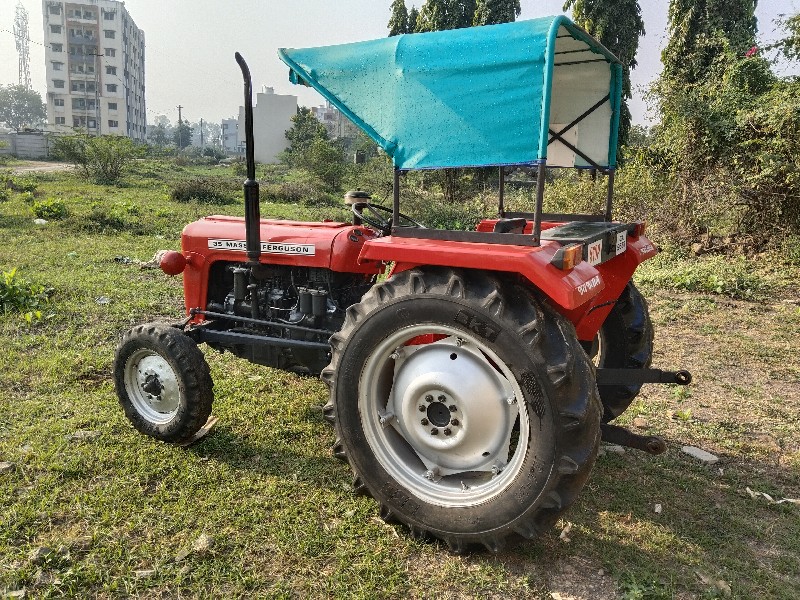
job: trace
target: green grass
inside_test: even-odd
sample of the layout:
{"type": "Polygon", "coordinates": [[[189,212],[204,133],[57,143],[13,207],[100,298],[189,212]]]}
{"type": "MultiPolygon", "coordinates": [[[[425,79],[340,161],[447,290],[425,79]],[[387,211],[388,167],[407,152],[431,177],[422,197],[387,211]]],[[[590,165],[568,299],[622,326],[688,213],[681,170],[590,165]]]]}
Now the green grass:
{"type": "MultiPolygon", "coordinates": [[[[602,597],[592,586],[622,598],[723,598],[714,581],[725,580],[737,598],[797,598],[800,584],[800,506],[749,498],[746,487],[780,497],[800,498],[800,311],[796,303],[798,269],[768,260],[730,262],[666,252],[641,270],[639,280],[657,327],[657,366],[690,368],[697,381],[688,389],[649,385],[621,420],[626,425],[639,415],[670,444],[667,454],[654,458],[632,451],[601,456],[580,500],[563,518],[573,524],[570,543],[559,540],[557,528],[537,541],[494,556],[482,553],[455,558],[437,544],[414,541],[403,527],[383,524],[372,499],[351,495],[349,469],[329,453],[335,435],[321,416],[327,393],[321,382],[254,365],[207,350],[215,385],[217,426],[211,436],[184,450],[137,435],[124,418],[110,381],[114,349],[124,329],[147,320],[172,320],[182,314],[182,281],[115,260],[116,256],[147,260],[160,248],[178,249],[180,229],[190,220],[212,213],[242,214],[241,202],[223,206],[172,202],[168,191],[180,178],[210,176],[237,179],[224,169],[183,167],[176,171],[158,162],[143,162],[121,187],[96,186],[68,173],[35,176],[37,198],[57,198],[67,205],[68,217],[39,227],[21,191],[0,205],[0,271],[16,268],[21,278],[53,290],[40,320],[28,324],[20,313],[0,316],[0,460],[14,463],[14,470],[0,474],[0,593],[25,588],[28,597],[550,597],[550,592],[589,598],[602,597]],[[687,443],[721,455],[719,465],[705,467],[679,451],[687,443]],[[29,558],[30,551],[43,546],[55,551],[39,565],[29,558]],[[193,542],[206,533],[213,541],[207,552],[190,552],[193,542]],[[99,432],[97,438],[73,439],[79,431],[99,432]],[[708,282],[711,274],[723,283],[721,290],[708,282]]],[[[346,213],[337,207],[263,203],[261,214],[303,219],[342,218],[346,213]]]]}

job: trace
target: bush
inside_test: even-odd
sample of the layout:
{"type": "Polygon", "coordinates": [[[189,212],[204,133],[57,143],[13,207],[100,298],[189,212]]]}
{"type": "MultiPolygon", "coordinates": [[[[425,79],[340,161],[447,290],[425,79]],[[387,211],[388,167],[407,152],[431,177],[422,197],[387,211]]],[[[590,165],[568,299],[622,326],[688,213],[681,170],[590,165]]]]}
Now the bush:
{"type": "Polygon", "coordinates": [[[229,184],[224,180],[214,177],[195,177],[176,182],[173,186],[170,195],[171,199],[178,202],[187,202],[192,201],[203,202],[211,204],[228,204],[234,202],[234,195],[229,184]]]}
{"type": "Polygon", "coordinates": [[[32,205],[35,201],[35,194],[32,192],[23,192],[20,197],[25,204],[32,205]]]}
{"type": "Polygon", "coordinates": [[[9,191],[5,188],[0,188],[0,202],[4,202],[8,200],[10,196],[9,191]]]}
{"type": "Polygon", "coordinates": [[[18,177],[8,179],[8,187],[17,192],[24,192],[35,193],[37,189],[37,182],[33,179],[29,177],[18,177]]]}
{"type": "Polygon", "coordinates": [[[49,198],[44,200],[34,201],[32,207],[32,212],[39,218],[47,220],[60,220],[66,217],[68,213],[65,203],[61,200],[53,198],[49,198]]]}
{"type": "Polygon", "coordinates": [[[128,137],[108,135],[93,137],[84,134],[57,138],[54,144],[53,152],[55,156],[74,164],[97,183],[102,184],[113,184],[118,182],[126,171],[130,168],[135,158],[143,155],[145,151],[144,146],[137,145],[128,137]]]}
{"type": "Polygon", "coordinates": [[[41,310],[47,302],[51,291],[41,285],[32,283],[18,276],[16,267],[8,272],[3,272],[0,278],[0,313],[7,314],[16,312],[23,313],[25,318],[29,323],[34,319],[41,319],[41,310]]]}

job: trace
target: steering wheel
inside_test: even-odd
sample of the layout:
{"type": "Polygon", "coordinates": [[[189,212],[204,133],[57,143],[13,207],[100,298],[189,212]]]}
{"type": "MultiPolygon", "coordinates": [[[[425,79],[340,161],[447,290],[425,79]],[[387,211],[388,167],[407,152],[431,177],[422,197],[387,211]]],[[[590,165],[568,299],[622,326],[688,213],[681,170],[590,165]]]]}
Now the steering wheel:
{"type": "MultiPolygon", "coordinates": [[[[351,209],[354,215],[364,223],[368,225],[383,235],[391,235],[393,210],[387,207],[367,202],[356,202],[351,205],[351,209]]],[[[403,213],[399,213],[400,227],[415,227],[424,228],[426,227],[403,213]]]]}

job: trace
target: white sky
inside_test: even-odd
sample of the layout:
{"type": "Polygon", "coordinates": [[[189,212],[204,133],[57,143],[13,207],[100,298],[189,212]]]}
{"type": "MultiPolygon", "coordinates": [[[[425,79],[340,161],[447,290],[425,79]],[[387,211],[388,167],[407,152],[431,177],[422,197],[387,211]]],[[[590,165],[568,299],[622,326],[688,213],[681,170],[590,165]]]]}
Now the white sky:
{"type": "MultiPolygon", "coordinates": [[[[222,118],[237,115],[243,94],[241,77],[233,56],[235,51],[241,52],[250,65],[255,89],[265,85],[274,87],[277,93],[298,95],[300,104],[311,106],[323,103],[323,99],[313,90],[289,84],[287,69],[276,56],[276,48],[318,46],[385,37],[392,0],[295,0],[291,2],[252,0],[127,0],[126,6],[137,25],[146,32],[146,97],[149,123],[158,115],[164,114],[174,123],[177,119],[177,104],[184,105],[183,117],[197,122],[201,117],[218,123],[222,118]]],[[[630,105],[635,123],[647,120],[647,108],[642,99],[642,88],[660,72],[660,51],[664,44],[668,0],[640,0],[647,34],[640,42],[637,68],[632,72],[634,98],[630,105]]],[[[18,61],[12,31],[17,0],[0,0],[0,84],[18,82],[18,61]]],[[[32,86],[44,96],[46,90],[44,62],[42,0],[21,0],[29,13],[32,86]]],[[[779,14],[796,14],[800,8],[800,0],[759,0],[757,12],[762,43],[780,37],[774,21],[779,14]]],[[[521,20],[560,13],[564,0],[522,0],[521,20]]],[[[800,73],[796,64],[791,72],[800,73]]],[[[410,9],[413,0],[405,0],[410,9]]]]}

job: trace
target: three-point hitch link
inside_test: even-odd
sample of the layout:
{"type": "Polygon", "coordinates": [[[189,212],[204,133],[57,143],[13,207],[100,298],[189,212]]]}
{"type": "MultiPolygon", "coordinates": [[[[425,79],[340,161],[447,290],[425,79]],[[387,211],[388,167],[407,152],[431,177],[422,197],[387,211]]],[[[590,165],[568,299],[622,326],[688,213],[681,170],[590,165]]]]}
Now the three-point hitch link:
{"type": "MultiPolygon", "coordinates": [[[[675,371],[665,371],[658,369],[615,369],[597,368],[596,373],[597,386],[608,385],[629,385],[649,383],[655,383],[687,385],[692,381],[691,373],[685,370],[675,371]]],[[[607,442],[637,449],[655,455],[665,452],[667,448],[666,442],[662,438],[655,436],[644,436],[636,434],[620,426],[605,423],[601,425],[602,440],[607,442]]]]}

